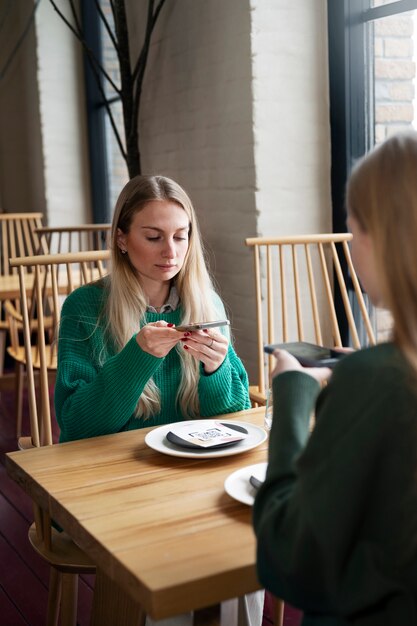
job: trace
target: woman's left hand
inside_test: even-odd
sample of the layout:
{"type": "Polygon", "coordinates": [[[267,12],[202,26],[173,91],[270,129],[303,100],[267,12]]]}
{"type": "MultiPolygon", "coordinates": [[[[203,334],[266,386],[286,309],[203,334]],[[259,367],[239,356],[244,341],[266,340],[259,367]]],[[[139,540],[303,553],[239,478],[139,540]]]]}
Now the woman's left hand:
{"type": "Polygon", "coordinates": [[[228,351],[228,339],[224,335],[217,331],[209,330],[191,332],[189,337],[182,340],[184,349],[196,359],[202,362],[206,373],[212,373],[218,369],[223,362],[228,351]]]}

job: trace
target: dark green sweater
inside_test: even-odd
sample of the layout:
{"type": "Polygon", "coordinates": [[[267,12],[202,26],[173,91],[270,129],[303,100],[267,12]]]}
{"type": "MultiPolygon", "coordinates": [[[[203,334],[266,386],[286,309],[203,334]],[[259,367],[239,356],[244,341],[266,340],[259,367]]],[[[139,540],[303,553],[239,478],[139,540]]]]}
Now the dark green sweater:
{"type": "MultiPolygon", "coordinates": [[[[118,354],[105,342],[102,324],[99,320],[106,293],[102,282],[78,288],[65,300],[62,310],[58,349],[58,367],[55,391],[55,408],[58,422],[61,430],[60,441],[67,441],[179,421],[184,419],[176,403],[176,396],[181,377],[180,359],[175,347],[162,359],[141,350],[134,335],[118,354]],[[134,416],[134,411],[142,391],[151,376],[160,390],[161,404],[160,413],[145,420],[134,416]]],[[[201,416],[205,417],[242,410],[250,407],[246,370],[230,345],[228,353],[220,368],[207,376],[201,367],[198,388],[201,416]]],[[[176,311],[162,314],[148,312],[141,324],[163,320],[176,324],[180,323],[182,314],[180,306],[176,311]]],[[[218,314],[224,316],[224,308],[220,300],[214,304],[222,309],[218,314]]]]}
{"type": "Polygon", "coordinates": [[[274,416],[270,439],[267,478],[255,501],[254,522],[258,543],[258,572],[261,583],[274,594],[304,611],[303,626],[415,626],[417,621],[417,385],[399,351],[390,343],[353,353],[338,364],[328,385],[321,393],[317,382],[303,372],[285,372],[273,380],[274,416]],[[309,421],[316,399],[316,425],[309,439],[309,421]]]}

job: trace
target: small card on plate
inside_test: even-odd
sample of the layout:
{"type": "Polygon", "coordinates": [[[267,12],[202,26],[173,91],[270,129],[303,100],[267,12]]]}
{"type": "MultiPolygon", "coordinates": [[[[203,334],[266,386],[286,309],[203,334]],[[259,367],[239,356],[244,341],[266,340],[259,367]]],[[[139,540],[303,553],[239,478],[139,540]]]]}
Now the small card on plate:
{"type": "Polygon", "coordinates": [[[165,436],[170,442],[183,447],[188,447],[206,449],[223,447],[235,444],[245,439],[248,435],[248,431],[242,427],[231,423],[225,423],[215,420],[200,420],[194,422],[190,421],[176,424],[165,436]]]}

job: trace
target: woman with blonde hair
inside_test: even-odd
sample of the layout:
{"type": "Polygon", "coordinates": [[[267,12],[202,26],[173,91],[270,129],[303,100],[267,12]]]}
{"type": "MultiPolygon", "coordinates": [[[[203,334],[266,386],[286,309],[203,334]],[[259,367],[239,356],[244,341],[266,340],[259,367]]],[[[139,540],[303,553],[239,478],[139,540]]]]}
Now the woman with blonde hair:
{"type": "Polygon", "coordinates": [[[186,192],[174,181],[162,176],[138,176],[128,182],[119,196],[113,218],[111,246],[112,266],[110,275],[104,279],[77,289],[65,300],[62,311],[58,350],[58,367],[55,394],[56,415],[61,430],[60,442],[174,422],[199,416],[207,417],[249,408],[247,373],[229,342],[228,332],[216,327],[205,331],[180,332],[176,327],[187,323],[218,320],[225,317],[224,305],[214,289],[205,263],[199,230],[193,206],[186,192]]]}
{"type": "Polygon", "coordinates": [[[417,622],[417,206],[417,133],[411,132],[391,137],[361,160],[354,169],[347,186],[348,225],[353,235],[352,257],[364,288],[374,305],[389,308],[393,319],[392,341],[353,353],[340,360],[332,373],[326,368],[304,368],[286,351],[276,350],[276,366],[273,374],[274,414],[269,445],[269,462],[265,481],[257,495],[254,508],[254,522],[258,545],[258,570],[260,580],[268,590],[304,611],[303,626],[374,626],[389,625],[414,626],[417,622]],[[313,410],[317,419],[310,437],[309,422],[313,410]],[[320,382],[330,380],[321,392],[320,382]]]}

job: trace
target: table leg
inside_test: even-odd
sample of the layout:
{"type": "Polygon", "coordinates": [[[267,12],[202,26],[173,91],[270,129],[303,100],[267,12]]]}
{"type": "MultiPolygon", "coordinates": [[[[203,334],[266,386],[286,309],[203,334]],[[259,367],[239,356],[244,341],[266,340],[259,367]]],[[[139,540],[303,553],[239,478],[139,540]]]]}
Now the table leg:
{"type": "Polygon", "coordinates": [[[93,604],[91,620],[91,626],[113,626],[116,624],[123,624],[123,626],[145,626],[146,615],[139,603],[135,601],[101,570],[97,568],[96,579],[94,589],[93,604]]]}

